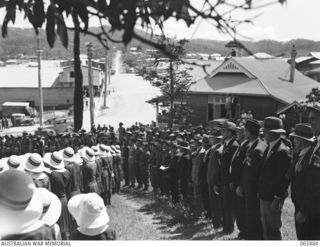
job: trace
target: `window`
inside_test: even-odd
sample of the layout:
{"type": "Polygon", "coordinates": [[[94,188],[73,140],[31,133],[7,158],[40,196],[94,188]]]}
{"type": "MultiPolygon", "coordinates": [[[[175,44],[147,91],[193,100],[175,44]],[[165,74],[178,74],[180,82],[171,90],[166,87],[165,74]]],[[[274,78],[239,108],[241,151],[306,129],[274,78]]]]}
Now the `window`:
{"type": "Polygon", "coordinates": [[[75,76],[74,75],[74,71],[70,71],[70,78],[74,78],[75,76]]]}
{"type": "Polygon", "coordinates": [[[214,120],[215,119],[222,118],[226,117],[226,111],[225,106],[226,100],[226,96],[216,95],[209,95],[208,100],[208,121],[214,120]]]}

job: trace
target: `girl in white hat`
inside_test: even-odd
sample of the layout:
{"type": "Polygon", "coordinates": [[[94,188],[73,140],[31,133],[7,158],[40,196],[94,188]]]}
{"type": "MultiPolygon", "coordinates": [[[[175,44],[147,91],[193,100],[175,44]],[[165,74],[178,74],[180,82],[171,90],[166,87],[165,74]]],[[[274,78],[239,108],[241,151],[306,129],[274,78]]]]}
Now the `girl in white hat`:
{"type": "Polygon", "coordinates": [[[95,193],[90,193],[88,194],[80,194],[75,196],[70,199],[68,204],[68,208],[71,214],[75,219],[77,223],[78,227],[76,230],[71,233],[70,238],[72,240],[116,240],[116,232],[108,227],[109,219],[106,207],[101,197],[95,193]]]}
{"type": "Polygon", "coordinates": [[[98,194],[99,194],[99,190],[96,178],[98,175],[97,166],[95,162],[95,153],[91,148],[85,147],[81,150],[81,154],[84,161],[82,168],[83,184],[83,188],[85,193],[94,192],[98,194]]]}
{"type": "Polygon", "coordinates": [[[70,214],[68,213],[67,204],[67,195],[70,194],[69,187],[70,189],[71,177],[70,172],[65,169],[65,165],[62,156],[60,152],[54,151],[50,156],[46,158],[46,162],[50,164],[52,171],[50,176],[51,184],[51,191],[58,197],[60,201],[62,206],[62,210],[61,215],[58,221],[58,224],[60,228],[61,232],[62,239],[66,240],[69,238],[69,234],[71,230],[70,228],[72,221],[70,214]]]}
{"type": "Polygon", "coordinates": [[[24,156],[22,163],[23,166],[26,173],[30,175],[34,182],[36,186],[37,187],[44,188],[50,190],[51,190],[51,185],[49,177],[44,173],[45,168],[44,165],[43,160],[39,154],[35,153],[24,156]]]}
{"type": "Polygon", "coordinates": [[[46,226],[40,219],[43,211],[43,205],[36,188],[31,178],[25,173],[21,171],[11,169],[13,170],[8,170],[0,174],[0,235],[3,240],[54,240],[55,238],[53,232],[50,227],[46,226]]]}
{"type": "Polygon", "coordinates": [[[81,193],[82,176],[81,173],[81,165],[82,165],[76,157],[74,152],[74,148],[68,147],[60,151],[62,155],[64,163],[65,163],[65,167],[70,173],[72,178],[71,180],[70,191],[70,195],[68,195],[68,198],[81,193]]]}
{"type": "Polygon", "coordinates": [[[40,219],[43,223],[51,228],[54,232],[55,240],[61,240],[61,237],[60,228],[58,224],[56,224],[61,214],[61,204],[59,198],[54,194],[48,190],[44,188],[38,188],[37,191],[41,200],[43,205],[43,209],[42,214],[40,219]]]}

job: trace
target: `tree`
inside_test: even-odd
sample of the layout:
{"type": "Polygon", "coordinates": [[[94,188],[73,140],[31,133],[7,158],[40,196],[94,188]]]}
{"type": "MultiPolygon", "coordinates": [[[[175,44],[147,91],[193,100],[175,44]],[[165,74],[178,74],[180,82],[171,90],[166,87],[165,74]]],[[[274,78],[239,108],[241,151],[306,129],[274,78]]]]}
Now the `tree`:
{"type": "MultiPolygon", "coordinates": [[[[200,5],[196,5],[189,0],[76,0],[0,0],[0,8],[5,8],[6,12],[2,26],[2,36],[6,37],[8,33],[8,25],[10,22],[15,23],[17,10],[23,13],[25,17],[32,25],[37,35],[41,27],[46,21],[46,28],[47,40],[50,47],[54,46],[57,34],[59,36],[63,46],[67,48],[69,42],[67,29],[74,30],[78,36],[78,32],[94,36],[107,49],[109,49],[108,43],[109,41],[127,44],[134,38],[161,51],[174,60],[178,59],[167,45],[154,39],[153,32],[156,28],[160,30],[165,34],[164,25],[169,19],[182,20],[188,27],[200,18],[204,19],[211,23],[214,28],[233,37],[237,26],[244,22],[252,22],[252,18],[248,18],[241,20],[235,20],[231,14],[236,11],[245,11],[264,7],[269,5],[274,4],[274,0],[268,0],[264,3],[253,7],[253,0],[243,0],[236,3],[230,0],[202,0],[200,5]],[[89,30],[89,16],[97,17],[100,21],[101,32],[94,33],[89,30]],[[136,27],[140,27],[149,32],[150,36],[146,37],[136,32],[136,27]],[[72,13],[73,27],[66,27],[65,18],[68,18],[72,13]],[[112,33],[116,31],[122,32],[122,36],[120,40],[113,39],[112,33]],[[106,29],[104,25],[105,21],[109,24],[110,28],[106,29]],[[73,15],[76,12],[78,19],[73,15]],[[44,6],[48,6],[46,10],[44,6]]],[[[75,95],[74,99],[75,119],[75,124],[82,125],[82,111],[80,117],[80,111],[83,107],[83,100],[80,96],[79,86],[83,84],[81,80],[82,76],[78,75],[76,79],[75,95]]],[[[77,56],[75,59],[75,70],[80,72],[79,65],[77,56]]],[[[276,0],[282,4],[287,0],[276,0]]],[[[75,36],[75,44],[78,43],[76,34],[75,36]]],[[[75,53],[78,54],[78,49],[74,48],[75,53]]],[[[172,70],[172,62],[170,66],[172,70]]]]}
{"type": "Polygon", "coordinates": [[[320,102],[320,92],[319,88],[313,88],[310,93],[306,96],[306,103],[311,103],[320,102]]]}
{"type": "Polygon", "coordinates": [[[152,71],[147,74],[146,79],[150,81],[152,85],[159,88],[164,96],[169,99],[169,104],[170,108],[169,113],[168,126],[172,127],[175,118],[181,119],[181,114],[185,112],[183,108],[184,104],[183,103],[187,95],[187,93],[192,83],[192,77],[188,73],[186,69],[181,69],[182,62],[181,59],[185,54],[184,45],[188,42],[185,40],[181,40],[169,39],[161,35],[159,43],[165,44],[168,50],[173,56],[168,57],[164,54],[158,54],[156,58],[155,68],[159,70],[159,66],[161,66],[161,72],[157,71],[152,71]],[[174,108],[174,101],[178,99],[181,101],[180,108],[179,110],[174,108]]]}
{"type": "MultiPolygon", "coordinates": [[[[204,19],[212,24],[213,27],[224,33],[229,34],[233,39],[236,27],[243,23],[253,22],[254,17],[239,20],[232,18],[232,13],[254,9],[259,9],[278,2],[282,4],[287,0],[267,0],[263,3],[258,3],[253,0],[243,0],[239,1],[227,0],[199,0],[192,2],[189,0],[83,0],[0,0],[0,8],[6,8],[6,13],[2,27],[2,36],[6,37],[9,22],[15,23],[17,9],[22,12],[32,25],[37,33],[39,28],[47,21],[46,29],[47,33],[47,39],[50,46],[53,47],[57,33],[66,48],[68,44],[68,35],[65,20],[71,14],[73,9],[76,9],[83,25],[80,30],[81,32],[96,37],[105,48],[108,48],[108,41],[124,43],[126,46],[132,39],[136,39],[157,49],[161,50],[168,55],[171,55],[163,44],[154,39],[152,34],[155,29],[159,29],[165,35],[164,25],[169,19],[173,19],[183,21],[188,27],[198,19],[204,19]],[[101,32],[93,33],[88,29],[89,23],[89,16],[97,17],[100,21],[101,25],[101,32]],[[136,27],[140,27],[150,33],[150,37],[146,37],[136,32],[136,27]],[[116,31],[122,32],[122,36],[120,40],[113,40],[112,33],[116,31]],[[103,23],[107,23],[111,29],[106,29],[103,23]],[[45,11],[45,5],[49,6],[45,11]]],[[[69,27],[72,31],[75,27],[69,27]]]]}

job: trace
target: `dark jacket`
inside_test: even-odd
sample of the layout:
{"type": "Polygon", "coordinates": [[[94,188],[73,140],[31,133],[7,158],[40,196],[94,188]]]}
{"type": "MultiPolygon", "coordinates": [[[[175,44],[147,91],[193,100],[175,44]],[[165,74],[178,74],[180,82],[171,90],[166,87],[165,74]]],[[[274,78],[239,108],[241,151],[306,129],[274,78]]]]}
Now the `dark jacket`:
{"type": "Polygon", "coordinates": [[[221,185],[225,185],[230,183],[231,181],[231,177],[230,168],[232,159],[235,153],[239,146],[238,142],[234,139],[231,139],[228,144],[224,144],[224,146],[221,157],[220,182],[221,185]]]}
{"type": "Polygon", "coordinates": [[[308,216],[320,216],[320,154],[320,150],[315,150],[313,155],[313,148],[310,148],[303,158],[299,168],[296,171],[295,167],[297,162],[298,162],[299,158],[293,164],[291,172],[291,197],[296,209],[296,211],[300,211],[304,214],[308,216]]]}
{"type": "Polygon", "coordinates": [[[258,187],[260,170],[264,153],[267,146],[265,142],[264,143],[261,139],[257,139],[257,140],[253,142],[252,146],[248,148],[243,165],[242,176],[242,185],[246,194],[256,197],[256,196],[258,192],[258,187]]]}
{"type": "Polygon", "coordinates": [[[260,199],[267,201],[272,201],[276,197],[283,199],[287,196],[287,189],[289,184],[289,180],[286,176],[291,164],[292,159],[289,148],[279,139],[268,155],[268,148],[265,150],[262,162],[262,165],[260,173],[259,188],[259,195],[260,199]]]}
{"type": "Polygon", "coordinates": [[[248,147],[249,141],[245,141],[240,145],[239,146],[232,159],[230,170],[231,170],[231,180],[232,184],[236,187],[240,185],[241,185],[241,180],[244,164],[243,164],[245,159],[246,153],[248,149],[248,147]]]}

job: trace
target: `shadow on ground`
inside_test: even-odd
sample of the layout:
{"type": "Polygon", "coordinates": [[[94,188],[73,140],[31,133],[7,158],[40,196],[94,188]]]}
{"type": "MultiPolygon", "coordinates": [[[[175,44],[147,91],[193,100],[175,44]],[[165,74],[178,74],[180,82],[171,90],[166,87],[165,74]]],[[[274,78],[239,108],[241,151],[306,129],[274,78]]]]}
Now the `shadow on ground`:
{"type": "MultiPolygon", "coordinates": [[[[229,235],[223,235],[218,231],[214,229],[210,221],[205,218],[200,212],[198,212],[193,208],[187,207],[183,204],[173,205],[168,198],[160,198],[152,193],[150,192],[146,192],[124,189],[122,194],[126,199],[139,202],[142,206],[137,209],[141,213],[152,216],[154,225],[157,225],[157,228],[163,232],[163,240],[210,240],[214,239],[218,240],[229,239],[235,239],[236,233],[229,235]]],[[[188,203],[189,206],[192,203],[188,203]]]]}

